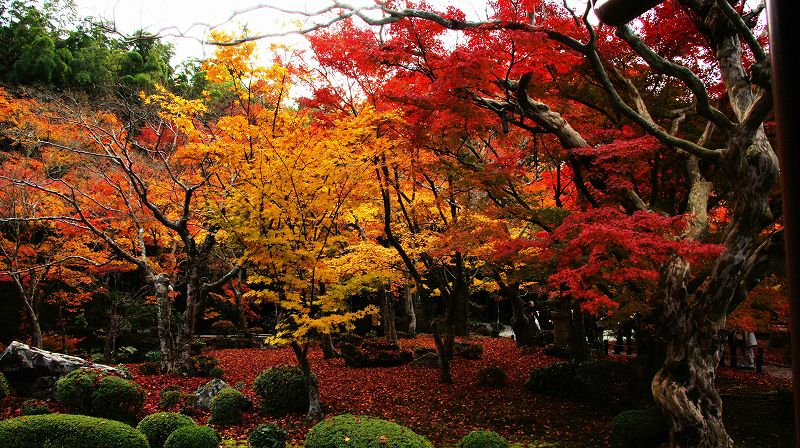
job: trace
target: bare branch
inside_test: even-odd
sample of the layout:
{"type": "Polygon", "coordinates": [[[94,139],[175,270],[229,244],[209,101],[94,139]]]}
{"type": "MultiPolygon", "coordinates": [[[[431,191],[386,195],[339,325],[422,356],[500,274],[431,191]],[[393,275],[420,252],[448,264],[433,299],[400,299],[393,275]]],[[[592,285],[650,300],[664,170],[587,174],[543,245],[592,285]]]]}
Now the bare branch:
{"type": "Polygon", "coordinates": [[[688,68],[671,62],[662,57],[650,48],[637,36],[633,32],[632,28],[626,24],[617,28],[616,35],[627,42],[630,47],[645,60],[650,67],[660,73],[680,79],[691,90],[695,97],[697,112],[707,119],[713,122],[722,129],[729,130],[735,126],[723,113],[710,105],[707,91],[701,80],[688,68]]]}

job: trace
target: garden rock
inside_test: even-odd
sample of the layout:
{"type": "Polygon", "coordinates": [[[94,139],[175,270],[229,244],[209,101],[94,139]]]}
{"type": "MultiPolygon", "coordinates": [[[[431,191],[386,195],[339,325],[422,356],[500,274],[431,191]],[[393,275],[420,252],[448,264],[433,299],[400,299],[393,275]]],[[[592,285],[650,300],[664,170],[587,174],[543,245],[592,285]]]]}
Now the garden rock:
{"type": "Polygon", "coordinates": [[[199,408],[209,409],[212,399],[218,395],[220,391],[229,386],[226,382],[218,378],[215,378],[204,385],[199,387],[195,393],[196,401],[195,406],[199,408]]]}
{"type": "Polygon", "coordinates": [[[427,353],[417,358],[413,361],[411,363],[412,366],[433,367],[438,367],[439,360],[438,356],[435,352],[433,353],[427,353]]]}
{"type": "Polygon", "coordinates": [[[97,369],[107,373],[125,378],[131,378],[128,373],[120,369],[100,364],[95,364],[78,357],[48,351],[29,346],[14,340],[0,356],[0,372],[4,373],[12,387],[20,396],[44,399],[52,397],[56,380],[61,376],[74,370],[81,368],[97,369]]]}

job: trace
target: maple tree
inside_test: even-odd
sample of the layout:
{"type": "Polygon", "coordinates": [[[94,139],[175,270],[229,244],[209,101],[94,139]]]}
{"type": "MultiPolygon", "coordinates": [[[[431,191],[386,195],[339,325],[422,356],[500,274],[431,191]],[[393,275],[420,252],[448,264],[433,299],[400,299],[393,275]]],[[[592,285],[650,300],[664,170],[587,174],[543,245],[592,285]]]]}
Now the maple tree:
{"type": "MultiPolygon", "coordinates": [[[[283,92],[288,89],[292,73],[277,62],[268,67],[260,66],[253,56],[254,44],[222,46],[205,66],[209,81],[227,84],[234,95],[233,107],[215,123],[221,136],[206,148],[219,160],[220,168],[233,182],[220,186],[225,192],[216,202],[216,220],[223,229],[225,243],[240,250],[242,263],[248,265],[246,298],[275,304],[280,312],[276,333],[268,342],[290,345],[304,374],[309,394],[309,419],[319,419],[322,415],[315,379],[308,358],[310,342],[316,338],[352,328],[355,320],[377,312],[374,305],[351,311],[347,298],[360,292],[378,289],[392,276],[391,269],[373,269],[379,246],[368,242],[359,225],[365,213],[360,202],[371,195],[363,180],[371,174],[371,156],[393,144],[390,139],[378,137],[378,128],[392,120],[392,116],[365,108],[355,117],[315,121],[305,112],[288,109],[282,102],[283,92]]],[[[230,40],[232,36],[218,35],[218,39],[230,40]]]]}
{"type": "MultiPolygon", "coordinates": [[[[30,110],[15,132],[19,142],[30,146],[47,148],[47,153],[63,167],[56,177],[49,175],[43,167],[5,179],[13,185],[31,190],[60,204],[59,212],[46,217],[82,230],[102,242],[118,259],[136,266],[153,289],[158,303],[158,326],[162,357],[162,371],[173,371],[186,365],[190,357],[190,346],[201,313],[200,304],[205,293],[217,287],[236,275],[237,266],[211,281],[204,278],[204,271],[211,262],[211,253],[216,243],[214,226],[204,226],[202,209],[204,188],[211,174],[204,160],[193,152],[192,139],[201,138],[198,132],[192,133],[187,116],[200,110],[200,103],[183,100],[164,92],[145,99],[147,103],[157,103],[159,111],[154,120],[141,120],[146,123],[137,136],[130,136],[127,125],[107,111],[86,112],[81,104],[65,99],[31,102],[30,110]],[[172,302],[180,273],[184,276],[186,303],[179,329],[171,329],[172,302]],[[179,126],[191,133],[179,135],[179,126]]],[[[37,163],[29,158],[27,163],[37,163]]]]}
{"type": "MultiPolygon", "coordinates": [[[[427,110],[441,111],[469,104],[495,113],[504,126],[512,125],[531,131],[551,134],[566,151],[561,158],[569,164],[581,208],[596,208],[608,203],[620,206],[630,215],[659,212],[686,216],[686,228],[662,239],[647,236],[661,231],[647,226],[638,230],[665,259],[648,269],[620,266],[612,281],[624,286],[659,271],[661,276],[651,304],[660,317],[659,332],[666,349],[666,361],[652,382],[654,397],[671,421],[672,446],[732,446],[721,420],[721,400],[714,387],[714,375],[725,319],[769,271],[782,264],[782,230],[769,230],[777,218],[769,205],[777,173],[777,159],[762,128],[771,106],[766,50],[757,34],[760,9],[736,11],[728,2],[706,1],[668,2],[631,26],[596,27],[583,15],[548,2],[493,1],[489,20],[471,21],[455,8],[437,12],[426,4],[402,5],[389,2],[362,8],[334,5],[345,12],[332,20],[345,31],[338,34],[349,58],[340,63],[347,70],[380,74],[375,78],[415,86],[405,97],[421,105],[427,101],[415,93],[440,91],[443,95],[426,104],[427,110]],[[708,251],[692,243],[708,236],[708,213],[722,196],[730,199],[732,212],[722,246],[705,270],[690,256],[667,243],[677,238],[681,244],[710,256],[708,251]],[[651,139],[612,134],[611,146],[596,148],[607,136],[592,129],[597,121],[581,119],[581,115],[619,125],[630,123],[651,139]],[[547,79],[574,85],[577,76],[584,89],[573,101],[546,101],[547,79]],[[632,175],[605,163],[624,158],[624,150],[650,166],[646,171],[631,165],[632,175]],[[462,32],[469,43],[446,48],[440,37],[446,29],[462,32]],[[665,80],[665,89],[638,84],[655,80],[665,80]],[[369,30],[352,26],[354,16],[375,29],[369,30]],[[664,186],[672,191],[672,200],[664,202],[664,186]],[[691,126],[680,128],[691,112],[691,126]],[[604,173],[592,172],[592,166],[603,166],[604,173]],[[691,372],[688,381],[680,373],[691,372]]],[[[570,295],[589,297],[588,308],[612,306],[612,293],[595,291],[585,283],[561,282],[558,287],[570,287],[570,295]]],[[[634,238],[620,242],[640,244],[646,241],[634,238]]],[[[623,253],[616,258],[637,263],[623,253]]]]}
{"type": "MultiPolygon", "coordinates": [[[[99,290],[97,280],[103,273],[121,268],[109,258],[108,253],[95,245],[93,239],[67,223],[59,222],[53,218],[64,212],[61,204],[42,192],[30,190],[17,184],[15,180],[27,178],[32,172],[46,172],[55,177],[63,169],[60,159],[48,151],[42,151],[42,159],[30,159],[21,147],[17,151],[6,153],[0,171],[0,224],[2,228],[0,232],[0,274],[13,284],[19,295],[28,318],[32,345],[36,347],[42,347],[43,335],[39,317],[40,308],[45,301],[72,312],[79,310],[99,290]]],[[[16,128],[30,112],[30,104],[25,101],[15,101],[4,90],[0,90],[0,108],[3,112],[3,128],[16,128]]]]}

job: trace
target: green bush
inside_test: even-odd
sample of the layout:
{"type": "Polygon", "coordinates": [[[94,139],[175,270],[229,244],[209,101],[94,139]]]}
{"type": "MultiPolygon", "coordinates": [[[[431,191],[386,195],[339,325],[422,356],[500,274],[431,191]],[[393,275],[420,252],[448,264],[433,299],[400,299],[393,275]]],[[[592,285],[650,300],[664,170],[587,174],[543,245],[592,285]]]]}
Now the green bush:
{"type": "Polygon", "coordinates": [[[182,396],[182,400],[180,410],[181,413],[187,415],[195,415],[197,408],[197,402],[198,400],[196,395],[192,393],[187,393],[182,396]]]}
{"type": "Polygon", "coordinates": [[[414,353],[410,350],[401,348],[400,346],[392,342],[377,338],[363,339],[349,339],[358,343],[344,342],[339,342],[339,349],[344,359],[347,366],[356,367],[390,367],[397,366],[409,363],[414,359],[414,353]]]}
{"type": "Polygon", "coordinates": [[[6,397],[13,395],[11,386],[8,381],[4,374],[0,371],[0,400],[6,397]]]}
{"type": "Polygon", "coordinates": [[[144,435],[140,432],[126,424],[115,421],[79,415],[59,414],[50,414],[46,415],[26,416],[3,421],[0,421],[0,438],[3,442],[3,448],[73,448],[80,447],[103,448],[148,448],[148,442],[144,435]]]}
{"type": "Polygon", "coordinates": [[[656,407],[644,410],[633,410],[625,411],[619,414],[613,419],[612,426],[612,440],[622,448],[653,448],[659,446],[668,439],[669,435],[668,423],[661,413],[656,407]]]}
{"type": "Polygon", "coordinates": [[[479,385],[486,387],[505,387],[507,384],[507,377],[504,371],[500,367],[493,366],[480,369],[478,372],[477,377],[479,385]]]}
{"type": "Polygon", "coordinates": [[[207,377],[211,375],[211,371],[220,363],[217,359],[210,356],[199,355],[190,358],[186,373],[191,376],[200,377],[207,377]]]}
{"type": "Polygon", "coordinates": [[[286,440],[288,436],[287,432],[280,427],[274,424],[265,424],[257,427],[252,431],[250,433],[248,437],[248,444],[250,448],[284,448],[286,444],[286,440]]]}
{"type": "Polygon", "coordinates": [[[160,373],[160,367],[158,363],[154,362],[145,362],[139,366],[139,373],[146,376],[156,375],[160,373]]]}
{"type": "Polygon", "coordinates": [[[628,363],[603,360],[591,360],[578,364],[575,374],[576,380],[580,385],[581,400],[597,406],[605,406],[609,404],[635,404],[647,398],[643,392],[649,384],[644,381],[641,374],[637,368],[628,363]]]}
{"type": "Polygon", "coordinates": [[[621,404],[631,404],[646,399],[643,393],[643,381],[641,375],[635,367],[625,363],[602,360],[592,360],[581,363],[571,362],[557,363],[543,368],[532,370],[524,387],[530,391],[541,395],[562,397],[567,399],[586,402],[598,406],[621,404]]]}
{"type": "Polygon", "coordinates": [[[217,448],[221,439],[215,430],[205,426],[184,426],[177,429],[169,436],[164,444],[164,448],[217,448]]]}
{"type": "Polygon", "coordinates": [[[286,365],[278,365],[265,370],[254,379],[253,390],[261,397],[261,407],[262,411],[270,413],[285,411],[303,411],[308,409],[309,404],[308,393],[302,372],[299,367],[286,365]]]}
{"type": "Polygon", "coordinates": [[[109,376],[98,370],[90,369],[77,369],[67,374],[56,382],[56,397],[58,401],[73,412],[124,421],[133,421],[137,413],[141,410],[144,400],[144,393],[142,388],[137,384],[119,377],[109,376]]]}
{"type": "Polygon", "coordinates": [[[210,373],[210,377],[213,378],[217,378],[221,379],[224,375],[224,368],[218,366],[211,369],[210,373]]]}
{"type": "Polygon", "coordinates": [[[172,389],[164,389],[159,394],[159,407],[164,410],[168,410],[181,403],[183,396],[182,392],[180,390],[172,389]]]}
{"type": "Polygon", "coordinates": [[[26,416],[33,415],[41,415],[50,413],[50,409],[48,404],[44,401],[36,399],[30,399],[23,402],[21,408],[21,413],[26,416]]]}
{"type": "Polygon", "coordinates": [[[480,431],[474,431],[463,438],[459,445],[459,448],[507,448],[510,446],[508,441],[497,433],[495,432],[478,430],[480,431]]]}
{"type": "Polygon", "coordinates": [[[193,419],[182,414],[171,412],[162,412],[145,416],[137,425],[137,429],[143,433],[148,440],[150,448],[163,448],[164,444],[169,436],[177,429],[187,426],[197,426],[193,419]]]}
{"type": "Polygon", "coordinates": [[[249,406],[249,402],[239,390],[228,387],[221,390],[212,400],[210,405],[211,415],[209,423],[220,425],[235,425],[241,423],[241,416],[249,406]]]}
{"type": "Polygon", "coordinates": [[[145,360],[152,363],[159,363],[161,360],[161,351],[157,351],[153,350],[155,351],[148,351],[144,356],[145,360]]]}
{"type": "Polygon", "coordinates": [[[476,360],[481,358],[484,350],[482,345],[474,343],[455,343],[453,347],[453,353],[463,358],[470,360],[476,360]]]}
{"type": "Polygon", "coordinates": [[[315,425],[308,433],[304,447],[309,448],[381,448],[385,447],[400,448],[432,448],[431,443],[424,438],[409,429],[398,424],[375,418],[345,414],[327,419],[315,425]]]}
{"type": "Polygon", "coordinates": [[[71,411],[82,414],[91,414],[92,402],[92,395],[96,387],[98,380],[104,375],[101,371],[92,369],[76,369],[59,379],[56,383],[55,391],[57,400],[71,411]]]}
{"type": "Polygon", "coordinates": [[[91,414],[97,416],[122,421],[135,421],[136,415],[142,408],[144,401],[144,390],[137,384],[119,377],[112,376],[108,376],[101,378],[92,394],[92,409],[91,414]]]}

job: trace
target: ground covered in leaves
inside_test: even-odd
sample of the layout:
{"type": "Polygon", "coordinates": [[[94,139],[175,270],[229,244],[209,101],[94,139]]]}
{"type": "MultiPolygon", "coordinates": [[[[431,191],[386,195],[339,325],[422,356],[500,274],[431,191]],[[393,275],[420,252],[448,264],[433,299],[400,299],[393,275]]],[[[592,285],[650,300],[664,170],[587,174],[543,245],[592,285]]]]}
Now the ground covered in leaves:
{"type": "MultiPolygon", "coordinates": [[[[560,442],[559,446],[585,446],[587,434],[599,436],[591,439],[593,445],[604,446],[612,418],[586,406],[551,398],[534,396],[522,388],[530,370],[560,361],[536,350],[528,354],[522,353],[510,339],[486,339],[472,339],[481,342],[484,347],[483,359],[476,360],[454,359],[452,366],[454,385],[438,384],[438,369],[408,365],[386,368],[347,368],[342,359],[324,360],[319,349],[311,352],[312,367],[320,381],[320,396],[326,415],[349,413],[374,416],[398,422],[426,436],[437,446],[450,446],[473,430],[492,428],[512,440],[528,443],[534,440],[560,442]],[[487,366],[499,366],[506,372],[509,382],[508,387],[497,389],[478,386],[477,371],[487,366]]],[[[266,350],[248,349],[215,350],[207,353],[219,359],[225,371],[224,380],[233,386],[242,386],[243,393],[259,403],[251,388],[254,378],[264,369],[281,363],[296,364],[291,348],[266,350]]],[[[226,438],[243,439],[251,428],[261,423],[276,422],[290,431],[294,442],[301,443],[310,426],[302,414],[274,417],[261,415],[255,410],[246,415],[244,425],[219,429],[226,438]]],[[[135,380],[147,388],[146,413],[157,412],[159,389],[176,383],[185,392],[193,391],[208,379],[137,375],[136,365],[132,368],[135,380]]],[[[424,336],[400,342],[406,347],[433,347],[433,340],[424,336]]],[[[207,413],[201,413],[195,419],[205,422],[207,413]]]]}
{"type": "MultiPolygon", "coordinates": [[[[607,446],[613,412],[566,401],[562,399],[536,396],[524,390],[523,385],[531,370],[560,361],[537,350],[526,353],[521,352],[510,339],[472,339],[481,342],[484,348],[482,360],[453,359],[454,385],[438,384],[438,369],[407,365],[388,368],[347,368],[342,359],[324,360],[319,349],[311,352],[311,363],[320,381],[320,395],[326,415],[345,413],[370,415],[398,422],[428,437],[437,447],[453,445],[465,435],[475,429],[493,429],[515,442],[530,443],[536,441],[555,442],[561,447],[607,446]],[[509,382],[508,387],[495,389],[478,386],[477,371],[487,366],[499,366],[506,372],[509,382]]],[[[261,423],[276,422],[290,431],[294,442],[301,443],[310,425],[301,414],[276,417],[260,415],[257,410],[257,399],[252,390],[253,380],[261,371],[272,365],[295,362],[293,354],[289,348],[268,350],[248,349],[215,350],[208,353],[220,360],[220,364],[225,370],[224,380],[240,389],[256,402],[256,409],[246,415],[243,425],[219,429],[229,439],[244,439],[251,428],[261,423]]],[[[728,369],[721,371],[723,392],[762,391],[789,384],[751,372],[738,372],[728,369]]],[[[159,389],[172,384],[180,385],[184,392],[193,391],[208,379],[136,375],[136,380],[147,388],[146,413],[157,412],[159,389]]],[[[433,341],[425,336],[401,342],[407,349],[419,346],[433,347],[433,341]]],[[[195,417],[204,423],[208,413],[195,417]]]]}
{"type": "MultiPolygon", "coordinates": [[[[543,353],[540,348],[526,353],[519,350],[511,339],[473,338],[469,342],[480,342],[484,347],[483,359],[469,360],[456,357],[452,365],[454,385],[438,384],[438,369],[407,365],[388,368],[347,368],[342,359],[324,360],[319,350],[311,350],[311,363],[320,381],[320,396],[326,415],[349,413],[374,416],[398,422],[427,437],[439,448],[454,446],[466,434],[476,429],[491,429],[524,446],[536,447],[538,442],[550,442],[565,448],[610,446],[611,421],[617,410],[595,408],[557,398],[537,396],[526,391],[523,386],[531,370],[560,361],[543,353]],[[478,369],[497,365],[508,375],[508,387],[495,389],[479,386],[477,379],[478,369]]],[[[718,385],[726,404],[726,423],[738,446],[757,447],[789,447],[791,442],[791,418],[773,400],[776,387],[790,387],[790,381],[764,374],[720,368],[718,372],[718,385]]],[[[225,373],[223,379],[252,399],[256,407],[245,415],[243,424],[230,427],[217,427],[226,439],[244,441],[251,429],[261,423],[276,422],[290,432],[292,443],[301,444],[311,425],[302,413],[277,416],[261,415],[258,411],[258,400],[252,389],[253,380],[263,370],[276,364],[296,364],[291,348],[281,349],[237,349],[215,350],[206,353],[219,359],[225,373]]],[[[159,390],[175,384],[185,393],[192,393],[209,379],[159,375],[141,375],[138,365],[129,365],[135,380],[145,387],[147,395],[143,415],[158,412],[159,390]]],[[[405,348],[433,347],[433,340],[422,336],[415,339],[400,341],[405,348]]],[[[18,407],[6,402],[3,419],[18,414],[18,407]]],[[[200,423],[207,423],[208,411],[200,411],[193,417],[200,423]]]]}

